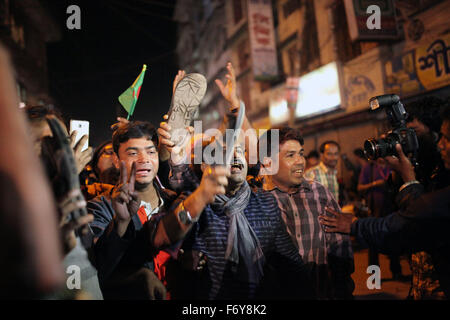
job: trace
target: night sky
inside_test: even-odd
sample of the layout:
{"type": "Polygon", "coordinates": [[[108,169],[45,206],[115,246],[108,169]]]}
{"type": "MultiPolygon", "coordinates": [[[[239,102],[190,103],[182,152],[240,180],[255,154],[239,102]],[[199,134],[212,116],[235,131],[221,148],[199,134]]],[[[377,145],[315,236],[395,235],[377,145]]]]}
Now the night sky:
{"type": "Polygon", "coordinates": [[[117,110],[125,112],[122,107],[118,108],[117,97],[132,84],[140,72],[143,64],[147,64],[147,70],[136,108],[132,119],[149,121],[157,126],[170,106],[172,83],[178,69],[175,52],[176,42],[176,23],[172,18],[176,0],[86,0],[82,1],[44,0],[61,28],[62,34],[61,41],[49,44],[47,49],[50,95],[55,98],[56,106],[61,110],[66,121],[73,119],[90,121],[90,145],[95,146],[111,137],[110,125],[116,121],[117,110]],[[70,15],[66,13],[66,8],[74,3],[81,8],[81,30],[67,30],[66,21],[70,15]]]}

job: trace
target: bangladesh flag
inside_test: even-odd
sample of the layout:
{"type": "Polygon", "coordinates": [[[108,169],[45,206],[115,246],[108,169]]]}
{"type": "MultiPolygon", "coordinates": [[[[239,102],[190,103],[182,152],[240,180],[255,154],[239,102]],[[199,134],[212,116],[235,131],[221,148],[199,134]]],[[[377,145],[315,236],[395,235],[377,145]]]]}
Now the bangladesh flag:
{"type": "Polygon", "coordinates": [[[134,112],[134,111],[139,95],[144,78],[145,73],[147,66],[144,64],[141,72],[137,78],[131,86],[124,92],[120,95],[118,99],[121,104],[126,111],[128,112],[128,115],[127,120],[134,112]]]}

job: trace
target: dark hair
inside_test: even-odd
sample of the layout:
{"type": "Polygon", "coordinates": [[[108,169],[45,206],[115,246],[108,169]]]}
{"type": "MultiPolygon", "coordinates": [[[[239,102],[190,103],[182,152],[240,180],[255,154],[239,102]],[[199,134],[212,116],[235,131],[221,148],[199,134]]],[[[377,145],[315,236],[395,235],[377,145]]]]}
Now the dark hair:
{"type": "Polygon", "coordinates": [[[339,152],[340,150],[340,146],[336,141],[332,140],[328,140],[324,142],[320,145],[319,150],[321,154],[323,154],[325,150],[325,146],[328,144],[331,144],[337,146],[339,152]]]}
{"type": "Polygon", "coordinates": [[[306,159],[315,158],[319,158],[319,153],[315,150],[311,150],[313,151],[310,151],[306,157],[306,159]]]}
{"type": "Polygon", "coordinates": [[[93,170],[96,174],[96,175],[100,174],[98,172],[97,164],[99,159],[101,155],[101,151],[109,144],[113,144],[111,140],[107,140],[107,141],[102,142],[95,150],[90,164],[93,170]]]}
{"type": "Polygon", "coordinates": [[[35,106],[28,106],[24,107],[24,110],[26,114],[28,119],[32,122],[45,120],[46,115],[53,115],[57,117],[61,122],[65,123],[61,113],[57,108],[53,106],[48,106],[39,105],[35,106]]]}
{"type": "Polygon", "coordinates": [[[446,121],[450,122],[450,106],[446,105],[443,109],[441,114],[442,120],[442,122],[446,121]]]}
{"type": "Polygon", "coordinates": [[[112,140],[114,152],[118,155],[118,151],[121,143],[123,143],[133,138],[139,138],[146,137],[154,143],[155,147],[159,146],[158,145],[158,137],[157,132],[153,125],[148,122],[140,121],[132,121],[117,128],[113,133],[112,140]]]}
{"type": "Polygon", "coordinates": [[[285,142],[289,140],[294,140],[299,142],[303,147],[304,143],[304,140],[299,129],[296,129],[288,127],[284,127],[280,129],[271,129],[264,132],[261,136],[258,141],[258,153],[260,149],[260,144],[266,145],[267,155],[269,158],[272,154],[272,147],[271,143],[272,139],[272,134],[273,130],[279,130],[279,147],[285,142]]]}
{"type": "Polygon", "coordinates": [[[441,127],[442,121],[440,117],[440,112],[441,108],[447,108],[449,104],[445,102],[445,101],[433,96],[428,96],[412,102],[405,106],[406,110],[409,115],[407,122],[412,122],[415,118],[422,123],[427,126],[430,130],[435,132],[439,132],[441,127]]]}

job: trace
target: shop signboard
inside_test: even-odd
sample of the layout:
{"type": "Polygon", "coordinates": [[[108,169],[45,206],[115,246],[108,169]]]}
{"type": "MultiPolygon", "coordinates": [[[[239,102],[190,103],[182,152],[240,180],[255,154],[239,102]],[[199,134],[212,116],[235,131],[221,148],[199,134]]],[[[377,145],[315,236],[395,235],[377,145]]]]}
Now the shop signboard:
{"type": "Polygon", "coordinates": [[[273,22],[272,3],[270,0],[248,0],[248,24],[250,39],[251,54],[253,75],[255,80],[270,80],[278,76],[277,52],[276,50],[274,24],[273,22]]]}
{"type": "Polygon", "coordinates": [[[401,96],[409,96],[418,94],[427,91],[441,88],[450,84],[450,34],[446,34],[420,44],[416,48],[400,53],[384,62],[385,72],[385,82],[386,90],[391,93],[395,93],[401,96]]]}

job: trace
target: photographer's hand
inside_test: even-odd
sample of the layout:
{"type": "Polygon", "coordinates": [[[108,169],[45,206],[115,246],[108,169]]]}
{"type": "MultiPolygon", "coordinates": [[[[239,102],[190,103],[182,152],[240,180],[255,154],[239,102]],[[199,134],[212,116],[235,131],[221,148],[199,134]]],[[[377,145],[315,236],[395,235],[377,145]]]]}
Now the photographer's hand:
{"type": "Polygon", "coordinates": [[[336,232],[339,233],[350,234],[351,230],[351,224],[358,219],[352,214],[340,213],[331,208],[327,207],[324,209],[335,217],[326,216],[328,215],[323,214],[319,216],[319,223],[325,226],[325,232],[332,233],[336,232]]]}
{"type": "Polygon", "coordinates": [[[403,152],[400,144],[396,144],[396,149],[398,157],[393,156],[389,156],[384,158],[393,170],[397,171],[401,176],[405,183],[417,180],[416,179],[414,168],[410,161],[403,152]]]}

